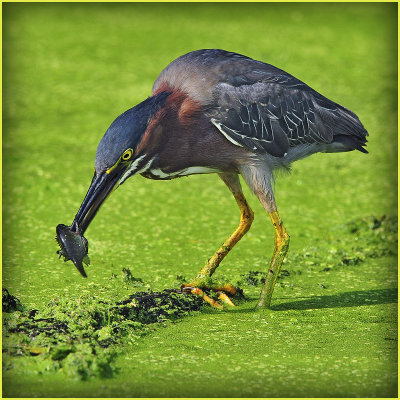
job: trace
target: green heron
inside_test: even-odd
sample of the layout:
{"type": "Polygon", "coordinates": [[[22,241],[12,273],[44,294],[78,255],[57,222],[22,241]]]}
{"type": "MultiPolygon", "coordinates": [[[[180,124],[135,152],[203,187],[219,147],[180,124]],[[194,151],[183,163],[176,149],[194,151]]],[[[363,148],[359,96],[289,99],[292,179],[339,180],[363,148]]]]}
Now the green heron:
{"type": "Polygon", "coordinates": [[[270,216],[275,232],[275,246],[258,303],[258,307],[269,307],[273,291],[281,265],[289,247],[289,236],[278,213],[271,184],[276,169],[289,167],[292,162],[318,152],[340,152],[356,150],[367,153],[365,149],[367,132],[358,118],[353,112],[323,96],[298,79],[278,68],[236,53],[213,49],[192,51],[176,59],[163,70],[153,85],[152,96],[117,117],[108,129],[98,145],[95,161],[95,172],[89,189],[72,225],[82,235],[109,194],[133,175],[140,174],[146,178],[167,180],[193,174],[217,173],[232,193],[240,209],[240,224],[209,260],[192,282],[182,286],[218,307],[222,306],[208,297],[203,291],[206,287],[219,291],[221,300],[232,303],[226,293],[235,294],[233,285],[213,285],[210,277],[227,254],[249,229],[253,220],[253,213],[244,196],[239,179],[239,173],[270,216]]]}

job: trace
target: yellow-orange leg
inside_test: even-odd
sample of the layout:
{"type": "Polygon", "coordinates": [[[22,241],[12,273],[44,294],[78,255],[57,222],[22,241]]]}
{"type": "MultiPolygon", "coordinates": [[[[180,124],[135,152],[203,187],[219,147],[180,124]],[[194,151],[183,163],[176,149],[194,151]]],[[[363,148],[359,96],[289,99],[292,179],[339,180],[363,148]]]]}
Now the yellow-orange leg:
{"type": "Polygon", "coordinates": [[[218,174],[228,187],[234,196],[239,207],[241,215],[239,225],[235,230],[209,260],[196,277],[191,283],[183,285],[183,287],[198,287],[227,292],[234,294],[235,290],[233,286],[229,284],[226,284],[222,286],[215,287],[207,285],[207,278],[210,278],[220,263],[233,247],[245,234],[249,230],[254,218],[254,214],[247,202],[242,191],[238,175],[233,173],[223,173],[218,174]]]}
{"type": "Polygon", "coordinates": [[[284,227],[277,211],[269,212],[269,215],[274,226],[275,232],[275,247],[273,256],[267,273],[265,282],[261,292],[257,307],[269,308],[273,291],[275,286],[280,269],[289,247],[290,238],[284,227]]]}
{"type": "Polygon", "coordinates": [[[200,279],[200,280],[211,276],[215,271],[218,266],[223,259],[233,247],[245,234],[249,230],[254,218],[254,214],[247,202],[241,188],[239,179],[237,174],[219,174],[234,196],[239,207],[241,215],[240,221],[238,226],[235,230],[209,260],[197,276],[196,280],[200,279]]]}

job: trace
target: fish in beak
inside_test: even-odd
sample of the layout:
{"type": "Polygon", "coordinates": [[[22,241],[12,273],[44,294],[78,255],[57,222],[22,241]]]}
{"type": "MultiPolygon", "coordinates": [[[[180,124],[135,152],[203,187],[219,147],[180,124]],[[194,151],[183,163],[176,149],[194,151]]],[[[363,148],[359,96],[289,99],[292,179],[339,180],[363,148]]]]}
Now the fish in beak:
{"type": "MultiPolygon", "coordinates": [[[[83,235],[106,198],[121,184],[127,179],[135,174],[145,172],[150,166],[153,158],[141,151],[137,152],[140,142],[149,126],[149,122],[154,120],[157,116],[159,111],[164,105],[171,92],[162,92],[145,100],[117,117],[107,130],[97,148],[95,160],[95,173],[88,191],[72,224],[68,226],[61,224],[56,227],[57,235],[56,239],[60,246],[59,255],[64,257],[65,261],[72,260],[82,276],[86,276],[83,266],[83,262],[88,262],[88,243],[83,235]]],[[[151,146],[148,150],[155,151],[151,146]]]]}
{"type": "Polygon", "coordinates": [[[88,255],[88,241],[83,235],[103,203],[106,199],[119,185],[120,179],[126,170],[126,164],[119,163],[112,168],[106,171],[99,173],[95,173],[88,191],[76,215],[74,220],[70,226],[59,224],[56,228],[56,239],[60,247],[57,252],[59,258],[64,257],[64,261],[72,260],[74,264],[83,277],[87,277],[83,264],[89,265],[90,261],[88,255]]]}

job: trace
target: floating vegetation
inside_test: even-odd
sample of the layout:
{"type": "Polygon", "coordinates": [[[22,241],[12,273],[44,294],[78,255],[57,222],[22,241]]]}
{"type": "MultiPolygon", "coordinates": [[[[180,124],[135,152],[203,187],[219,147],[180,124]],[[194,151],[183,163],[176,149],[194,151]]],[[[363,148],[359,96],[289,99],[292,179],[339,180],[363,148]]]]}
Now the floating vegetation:
{"type": "MultiPolygon", "coordinates": [[[[177,289],[170,289],[159,292],[143,291],[148,285],[140,278],[134,276],[129,268],[122,268],[122,275],[112,275],[112,280],[118,280],[131,289],[139,288],[140,292],[134,293],[122,299],[116,300],[104,292],[100,295],[96,292],[73,298],[67,295],[57,297],[41,310],[30,310],[23,306],[18,298],[9,293],[7,289],[3,289],[3,370],[11,369],[25,356],[37,362],[37,374],[61,371],[68,376],[82,380],[94,377],[111,377],[117,372],[114,361],[121,344],[135,343],[141,337],[161,324],[183,317],[193,311],[200,310],[204,303],[200,297],[182,292],[177,289]]],[[[386,256],[393,256],[397,250],[397,217],[378,217],[360,218],[334,228],[328,240],[318,240],[302,251],[290,252],[285,268],[281,270],[278,279],[283,283],[289,276],[292,281],[306,268],[326,273],[336,268],[345,268],[362,266],[368,259],[386,256]]],[[[264,270],[253,270],[241,275],[239,285],[246,285],[249,291],[251,286],[261,286],[264,282],[267,265],[264,270]]],[[[304,300],[304,305],[296,300],[297,307],[308,309],[314,305],[319,308],[321,302],[330,307],[339,300],[329,302],[330,296],[304,300]]],[[[275,310],[293,308],[293,302],[275,306],[275,310]]],[[[177,284],[188,281],[183,275],[176,276],[177,284]]],[[[322,290],[331,288],[324,281],[317,283],[322,290]]],[[[358,305],[367,304],[362,297],[358,305]]],[[[352,299],[350,295],[345,297],[345,301],[352,299]]]]}
{"type": "MultiPolygon", "coordinates": [[[[287,258],[284,262],[286,269],[281,269],[278,278],[281,282],[291,275],[300,275],[304,269],[317,269],[321,272],[328,272],[335,268],[342,267],[362,265],[367,259],[397,255],[397,238],[398,221],[396,216],[388,216],[384,215],[380,217],[371,216],[352,220],[345,224],[339,225],[334,228],[329,241],[319,241],[301,251],[294,252],[289,250],[287,258]]],[[[264,284],[267,265],[265,265],[265,271],[252,270],[240,275],[240,279],[237,283],[241,285],[254,286],[258,287],[264,284]]],[[[323,285],[319,285],[324,289],[323,285]]]]}
{"type": "Polygon", "coordinates": [[[69,376],[86,379],[92,376],[110,377],[116,372],[112,362],[117,354],[117,344],[126,341],[132,342],[152,329],[151,324],[173,320],[201,308],[203,304],[202,299],[197,296],[180,293],[180,291],[171,289],[160,292],[144,292],[136,293],[121,301],[114,303],[91,294],[83,295],[75,299],[57,297],[42,310],[24,310],[19,300],[3,289],[3,310],[9,314],[3,314],[3,351],[4,359],[3,368],[12,368],[12,358],[16,356],[37,356],[41,358],[43,368],[42,373],[46,370],[62,370],[69,376]]]}
{"type": "Polygon", "coordinates": [[[341,267],[362,265],[367,259],[380,257],[397,255],[397,247],[398,239],[397,235],[398,223],[396,216],[384,216],[379,217],[371,216],[352,220],[345,224],[336,226],[333,230],[329,241],[321,241],[316,245],[308,247],[297,253],[289,252],[286,262],[287,266],[295,265],[304,268],[319,268],[319,272],[328,272],[334,268],[341,267]]]}

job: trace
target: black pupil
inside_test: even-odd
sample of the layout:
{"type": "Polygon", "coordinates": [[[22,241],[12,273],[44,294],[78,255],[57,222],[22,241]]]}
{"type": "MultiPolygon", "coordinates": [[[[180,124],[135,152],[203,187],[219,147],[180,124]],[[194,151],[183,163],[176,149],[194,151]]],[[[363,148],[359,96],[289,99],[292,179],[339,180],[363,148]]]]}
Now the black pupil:
{"type": "Polygon", "coordinates": [[[123,158],[126,159],[128,159],[130,155],[131,154],[127,153],[125,154],[124,154],[123,158]]]}

